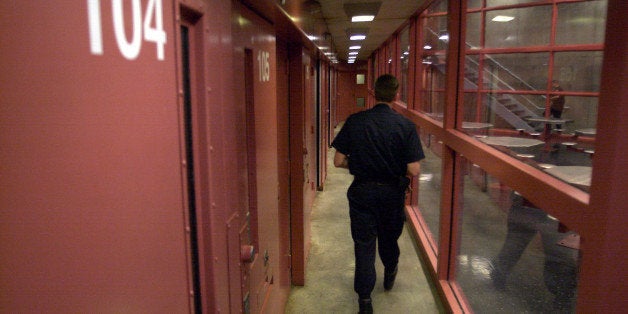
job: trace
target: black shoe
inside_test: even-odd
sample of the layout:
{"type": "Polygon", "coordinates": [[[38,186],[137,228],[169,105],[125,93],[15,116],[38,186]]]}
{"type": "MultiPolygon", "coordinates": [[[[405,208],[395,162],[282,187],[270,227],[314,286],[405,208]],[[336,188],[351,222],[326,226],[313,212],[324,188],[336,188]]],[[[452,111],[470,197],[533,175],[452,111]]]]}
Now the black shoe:
{"type": "Polygon", "coordinates": [[[359,314],[372,314],[373,312],[372,301],[369,297],[368,299],[359,299],[359,314]]]}
{"type": "Polygon", "coordinates": [[[392,272],[385,271],[384,278],[384,287],[386,291],[390,290],[393,288],[395,281],[397,273],[398,267],[396,266],[392,272]]]}

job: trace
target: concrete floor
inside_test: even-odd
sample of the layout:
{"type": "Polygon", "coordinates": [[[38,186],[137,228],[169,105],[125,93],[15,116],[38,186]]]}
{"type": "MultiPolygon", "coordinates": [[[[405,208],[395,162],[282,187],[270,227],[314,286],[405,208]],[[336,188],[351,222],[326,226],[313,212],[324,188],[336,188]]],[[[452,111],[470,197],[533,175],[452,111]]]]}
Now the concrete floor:
{"type": "MultiPolygon", "coordinates": [[[[353,178],[346,169],[335,168],[332,164],[334,149],[330,149],[328,157],[328,172],[324,190],[318,193],[315,199],[311,219],[311,247],[306,268],[306,284],[302,287],[293,286],[287,305],[285,313],[358,313],[357,295],[353,290],[354,264],[353,244],[350,233],[349,211],[346,191],[353,178]]],[[[378,278],[372,296],[375,313],[440,313],[442,308],[425,273],[407,228],[399,240],[401,252],[398,275],[394,288],[386,293],[383,287],[383,266],[378,256],[376,263],[378,278]]]]}

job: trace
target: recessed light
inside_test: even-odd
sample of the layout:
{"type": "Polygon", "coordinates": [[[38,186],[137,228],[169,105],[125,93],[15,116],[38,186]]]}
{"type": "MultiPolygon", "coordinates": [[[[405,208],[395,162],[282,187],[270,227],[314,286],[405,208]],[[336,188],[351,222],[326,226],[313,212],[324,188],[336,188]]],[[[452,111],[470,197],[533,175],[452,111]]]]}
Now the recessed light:
{"type": "Polygon", "coordinates": [[[352,16],[351,21],[354,22],[368,22],[373,20],[375,16],[373,15],[359,15],[355,16],[352,16]]]}
{"type": "Polygon", "coordinates": [[[492,21],[499,22],[508,22],[513,20],[515,18],[511,16],[496,15],[492,20],[492,21]]]}
{"type": "Polygon", "coordinates": [[[355,46],[350,46],[349,48],[350,50],[354,50],[361,49],[361,46],[357,45],[353,45],[355,46]]]}
{"type": "Polygon", "coordinates": [[[350,38],[350,40],[362,40],[366,39],[366,35],[351,35],[350,38]]]}

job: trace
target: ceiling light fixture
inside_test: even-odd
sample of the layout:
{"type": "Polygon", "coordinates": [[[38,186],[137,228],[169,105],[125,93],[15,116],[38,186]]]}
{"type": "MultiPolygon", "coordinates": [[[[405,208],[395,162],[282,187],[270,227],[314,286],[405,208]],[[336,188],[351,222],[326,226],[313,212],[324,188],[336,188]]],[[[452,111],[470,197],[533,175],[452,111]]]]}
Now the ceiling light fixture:
{"type": "Polygon", "coordinates": [[[361,46],[359,45],[353,45],[355,46],[351,46],[347,49],[353,50],[356,50],[361,49],[361,46]]]}
{"type": "Polygon", "coordinates": [[[345,13],[347,17],[350,17],[352,22],[367,22],[372,21],[378,13],[382,3],[380,2],[374,1],[372,2],[364,2],[358,3],[356,2],[343,4],[344,13],[345,13]]]}
{"type": "Polygon", "coordinates": [[[350,40],[362,40],[366,39],[366,35],[368,34],[369,30],[369,28],[350,28],[346,29],[346,31],[347,36],[349,36],[350,40]]]}
{"type": "Polygon", "coordinates": [[[492,20],[492,21],[499,22],[508,22],[514,20],[514,17],[510,16],[496,15],[492,20]]]}
{"type": "Polygon", "coordinates": [[[376,17],[373,15],[355,15],[357,16],[352,16],[351,19],[352,22],[367,22],[374,21],[372,20],[376,17]]]}

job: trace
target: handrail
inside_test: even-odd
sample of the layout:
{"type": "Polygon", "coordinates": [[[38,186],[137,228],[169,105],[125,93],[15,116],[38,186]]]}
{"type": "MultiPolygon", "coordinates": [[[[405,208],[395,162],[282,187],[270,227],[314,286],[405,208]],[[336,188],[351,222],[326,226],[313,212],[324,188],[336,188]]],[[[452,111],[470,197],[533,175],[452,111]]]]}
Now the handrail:
{"type": "MultiPolygon", "coordinates": [[[[486,56],[487,59],[498,66],[498,68],[504,71],[521,83],[525,86],[530,88],[533,92],[538,90],[532,86],[524,80],[490,56],[486,56]]],[[[505,82],[500,78],[494,74],[490,72],[487,73],[497,80],[503,86],[510,90],[516,90],[511,85],[505,82]]],[[[531,106],[537,110],[544,109],[544,107],[537,106],[534,102],[527,98],[524,98],[527,103],[531,106]]],[[[479,63],[475,61],[467,56],[465,56],[465,61],[469,61],[474,64],[479,68],[479,63]]],[[[424,28],[433,35],[437,37],[439,34],[429,27],[424,28]]],[[[466,47],[472,48],[473,46],[467,42],[464,43],[466,47]]],[[[541,95],[544,99],[547,96],[541,95]]],[[[479,69],[477,72],[479,73],[479,69]]]]}
{"type": "MultiPolygon", "coordinates": [[[[508,69],[491,57],[487,56],[486,58],[490,60],[490,61],[498,66],[498,68],[506,72],[517,80],[523,84],[528,87],[533,91],[537,91],[537,89],[532,86],[525,81],[521,78],[513,73],[508,69]]],[[[490,72],[484,72],[490,74],[494,78],[503,86],[510,90],[516,90],[511,85],[505,82],[498,76],[490,72]]],[[[544,107],[537,106],[534,102],[527,98],[524,98],[526,102],[527,102],[534,108],[538,110],[544,109],[544,107]]],[[[472,59],[466,56],[464,61],[469,61],[474,64],[479,68],[479,63],[472,59]]],[[[472,46],[467,43],[466,44],[468,46],[472,46]]],[[[543,94],[542,97],[546,97],[543,94]]],[[[479,69],[477,72],[479,73],[479,69]]]]}

